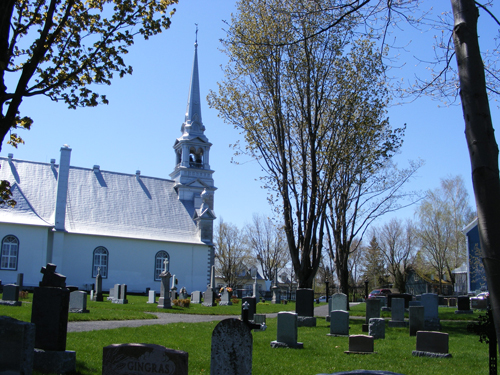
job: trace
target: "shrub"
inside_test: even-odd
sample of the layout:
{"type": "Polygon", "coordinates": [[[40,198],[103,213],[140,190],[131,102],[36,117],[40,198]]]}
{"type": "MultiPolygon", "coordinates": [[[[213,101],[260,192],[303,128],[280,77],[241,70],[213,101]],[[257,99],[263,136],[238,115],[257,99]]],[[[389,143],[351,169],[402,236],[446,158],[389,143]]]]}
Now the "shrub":
{"type": "Polygon", "coordinates": [[[240,300],[238,298],[234,297],[232,299],[231,297],[231,302],[234,304],[239,304],[240,302],[240,300]]]}
{"type": "Polygon", "coordinates": [[[189,308],[190,304],[190,299],[175,299],[171,302],[173,302],[174,306],[184,307],[189,308]]]}

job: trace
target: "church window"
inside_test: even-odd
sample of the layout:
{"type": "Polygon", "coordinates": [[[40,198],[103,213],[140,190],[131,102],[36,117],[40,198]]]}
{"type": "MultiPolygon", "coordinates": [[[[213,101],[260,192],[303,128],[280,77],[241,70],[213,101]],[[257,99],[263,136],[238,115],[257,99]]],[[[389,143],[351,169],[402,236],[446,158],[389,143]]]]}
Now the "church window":
{"type": "Polygon", "coordinates": [[[18,259],[19,241],[16,236],[8,235],[3,238],[2,243],[0,269],[7,270],[17,270],[18,259]]]}
{"type": "Polygon", "coordinates": [[[99,270],[102,278],[107,278],[108,270],[109,256],[109,252],[105,247],[99,246],[94,250],[93,254],[92,277],[96,277],[99,270]]]}
{"type": "MultiPolygon", "coordinates": [[[[160,275],[165,269],[165,260],[169,261],[169,254],[165,251],[161,251],[157,252],[155,256],[155,265],[154,280],[160,280],[160,275]]],[[[166,266],[166,270],[169,271],[169,263],[167,263],[166,266]]]]}

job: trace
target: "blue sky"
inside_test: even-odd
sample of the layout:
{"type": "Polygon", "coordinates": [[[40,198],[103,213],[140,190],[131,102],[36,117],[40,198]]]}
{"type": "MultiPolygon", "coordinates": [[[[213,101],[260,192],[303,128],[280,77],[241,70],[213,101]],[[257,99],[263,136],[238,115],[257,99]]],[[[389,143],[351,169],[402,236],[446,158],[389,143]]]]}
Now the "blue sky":
{"type": "MultiPolygon", "coordinates": [[[[238,159],[241,165],[231,164],[232,152],[230,147],[239,137],[238,131],[218,118],[215,110],[210,109],[204,100],[210,89],[217,90],[217,82],[223,79],[222,67],[228,58],[219,51],[219,39],[225,36],[223,20],[230,20],[230,14],[235,10],[233,1],[223,0],[204,1],[198,0],[181,0],[173,19],[171,29],[147,41],[137,40],[124,60],[134,68],[133,75],[115,79],[110,86],[100,86],[98,92],[107,96],[111,104],[94,108],[67,109],[63,103],[55,103],[44,97],[26,98],[21,107],[21,114],[31,116],[35,122],[31,130],[20,134],[27,143],[16,149],[3,144],[2,157],[12,152],[16,159],[48,162],[53,158],[59,161],[59,149],[65,143],[72,148],[71,165],[90,168],[97,163],[104,170],[134,174],[137,169],[145,176],[168,178],[174,167],[175,157],[172,146],[180,133],[186,107],[194,49],[195,23],[199,25],[198,42],[200,82],[203,106],[202,113],[207,136],[212,145],[210,159],[217,189],[215,196],[215,211],[218,217],[241,227],[251,220],[253,213],[270,214],[266,191],[261,189],[258,181],[261,171],[257,163],[247,158],[238,159]]],[[[395,127],[407,124],[406,136],[401,154],[396,157],[397,165],[404,167],[408,160],[423,159],[425,163],[407,189],[412,190],[426,190],[438,187],[441,177],[463,175],[473,204],[470,163],[464,134],[464,123],[460,105],[448,107],[424,97],[411,103],[389,108],[390,123],[395,127]]],[[[432,33],[423,34],[419,31],[407,29],[398,34],[399,40],[412,41],[408,48],[410,52],[402,57],[404,69],[393,69],[393,75],[411,79],[414,70],[423,71],[424,66],[413,59],[413,55],[426,56],[432,52],[432,33]]],[[[491,39],[498,28],[490,23],[481,35],[481,42],[491,39]]],[[[500,118],[500,113],[496,102],[490,101],[494,125],[500,118]]],[[[412,207],[395,215],[402,218],[413,217],[412,207]]],[[[448,10],[450,2],[441,0],[437,4],[448,10]]]]}

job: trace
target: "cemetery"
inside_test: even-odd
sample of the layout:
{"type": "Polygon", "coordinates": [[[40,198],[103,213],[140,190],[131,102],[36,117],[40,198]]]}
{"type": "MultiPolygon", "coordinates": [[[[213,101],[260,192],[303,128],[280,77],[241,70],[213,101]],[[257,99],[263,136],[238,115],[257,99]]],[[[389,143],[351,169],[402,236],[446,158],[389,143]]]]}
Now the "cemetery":
{"type": "MultiPolygon", "coordinates": [[[[325,374],[362,369],[388,371],[399,374],[421,374],[424,367],[426,374],[488,374],[488,345],[480,343],[478,335],[466,327],[484,311],[475,310],[468,314],[456,314],[457,308],[440,305],[424,316],[424,306],[411,306],[404,311],[402,301],[393,300],[392,311],[382,311],[362,303],[351,305],[349,311],[344,310],[347,306],[341,294],[331,299],[329,303],[314,304],[314,311],[333,309],[328,317],[315,313],[315,325],[299,325],[295,302],[279,304],[257,302],[248,297],[243,300],[233,299],[229,306],[216,300],[213,307],[194,302],[183,308],[172,303],[168,310],[157,304],[158,295],[126,295],[121,283],[117,288],[120,299],[129,303],[119,303],[109,300],[105,291],[103,301],[92,300],[85,292],[86,303],[80,303],[85,293],[80,293],[67,304],[68,331],[65,344],[57,348],[62,359],[76,354],[76,372],[71,371],[66,373],[86,375],[127,373],[112,368],[116,365],[138,374],[154,373],[195,374],[203,373],[222,374],[325,374]],[[72,324],[79,321],[154,320],[159,314],[213,315],[215,320],[195,323],[184,322],[86,331],[72,331],[72,324]],[[439,319],[440,331],[425,328],[426,320],[432,329],[439,319]],[[85,313],[71,313],[72,309],[85,310],[85,313]],[[117,365],[115,358],[121,358],[121,366],[117,365]],[[172,372],[175,367],[181,372],[172,372]]],[[[30,344],[33,334],[31,326],[34,303],[33,292],[20,298],[21,306],[0,305],[0,315],[17,319],[22,322],[12,325],[13,319],[7,318],[0,319],[0,348],[9,347],[9,358],[15,353],[25,363],[31,363],[24,357],[39,343],[30,344]]],[[[0,364],[7,360],[0,352],[0,364]]]]}

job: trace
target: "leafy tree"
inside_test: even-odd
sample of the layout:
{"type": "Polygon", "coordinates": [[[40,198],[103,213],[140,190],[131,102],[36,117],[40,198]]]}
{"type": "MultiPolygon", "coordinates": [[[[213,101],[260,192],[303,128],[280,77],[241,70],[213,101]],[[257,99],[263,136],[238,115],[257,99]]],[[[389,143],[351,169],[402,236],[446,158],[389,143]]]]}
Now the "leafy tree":
{"type": "Polygon", "coordinates": [[[171,20],[167,11],[169,6],[179,1],[173,0],[1,0],[0,8],[0,151],[5,137],[9,134],[8,143],[14,146],[24,142],[15,129],[29,129],[34,121],[28,116],[22,116],[20,109],[21,103],[26,98],[38,95],[44,95],[55,101],[63,101],[71,108],[86,106],[95,106],[101,103],[107,103],[107,98],[90,89],[89,85],[110,84],[115,73],[121,77],[132,72],[132,67],[125,64],[123,58],[134,41],[134,37],[139,34],[146,39],[169,28],[171,20]]]}
{"type": "Polygon", "coordinates": [[[254,258],[260,266],[263,275],[266,280],[274,280],[276,275],[279,275],[286,265],[289,260],[286,239],[282,226],[275,225],[271,219],[263,215],[254,214],[252,223],[246,227],[246,236],[250,250],[254,258]]]}
{"type": "MultiPolygon", "coordinates": [[[[354,211],[360,191],[352,187],[356,182],[363,181],[377,169],[376,164],[386,160],[399,146],[401,131],[392,131],[383,117],[387,96],[381,80],[377,80],[380,67],[380,59],[366,40],[352,43],[351,22],[348,18],[333,31],[321,33],[312,38],[304,38],[318,31],[326,16],[317,12],[317,17],[295,18],[295,14],[316,9],[313,2],[299,0],[284,2],[276,0],[263,2],[255,1],[238,2],[238,13],[232,20],[224,45],[231,58],[227,68],[225,81],[219,84],[219,94],[209,94],[209,104],[219,110],[219,115],[227,122],[242,130],[247,145],[236,149],[238,153],[246,153],[258,161],[265,173],[266,188],[277,195],[269,198],[283,216],[290,254],[300,287],[310,288],[321,260],[324,234],[328,220],[337,227],[330,237],[330,248],[349,249],[353,236],[342,242],[343,220],[331,220],[344,197],[348,193],[349,205],[341,207],[354,211]],[[337,184],[343,179],[350,181],[341,185],[337,184]],[[380,147],[372,153],[372,146],[380,147]]],[[[340,258],[331,254],[342,267],[346,270],[348,257],[340,258]]],[[[348,271],[342,274],[343,285],[347,285],[348,271]]],[[[376,183],[371,181],[370,186],[375,187],[376,183]]]]}
{"type": "Polygon", "coordinates": [[[221,275],[227,285],[233,288],[236,288],[241,277],[245,276],[252,260],[251,253],[247,246],[245,238],[242,232],[234,224],[226,223],[221,219],[216,227],[214,235],[215,253],[215,263],[216,273],[221,275]]]}
{"type": "Polygon", "coordinates": [[[404,225],[398,219],[393,219],[383,225],[381,229],[377,232],[378,243],[388,271],[392,277],[394,282],[394,287],[398,289],[400,293],[405,293],[409,273],[413,265],[413,261],[416,254],[416,247],[417,243],[416,232],[414,225],[411,221],[407,221],[404,225]]]}
{"type": "MultiPolygon", "coordinates": [[[[427,197],[423,200],[418,209],[419,223],[418,235],[422,252],[427,261],[431,264],[440,280],[446,272],[454,284],[454,276],[451,271],[466,262],[466,239],[462,231],[465,226],[472,221],[474,215],[468,203],[468,195],[463,180],[460,176],[441,179],[441,187],[427,193],[427,197]]],[[[442,287],[440,284],[440,293],[442,287]]]]}
{"type": "Polygon", "coordinates": [[[265,46],[278,38],[285,43],[309,34],[318,25],[316,20],[294,22],[290,13],[313,5],[306,1],[287,2],[285,11],[274,11],[282,2],[278,0],[266,1],[251,0],[238,2],[238,13],[234,16],[223,44],[230,57],[230,64],[226,68],[226,78],[219,86],[219,93],[210,92],[209,103],[219,111],[219,115],[227,122],[242,130],[246,143],[245,148],[238,148],[237,153],[245,153],[255,158],[260,164],[265,173],[266,188],[275,193],[278,197],[270,196],[270,201],[283,216],[284,226],[293,267],[299,282],[299,287],[310,289],[321,260],[324,228],[326,220],[326,205],[331,187],[330,165],[334,165],[331,138],[335,128],[336,118],[335,98],[339,95],[335,81],[342,68],[341,61],[337,59],[346,43],[349,31],[344,29],[296,44],[281,47],[265,46]],[[254,40],[262,45],[248,44],[247,40],[254,40]]]}

